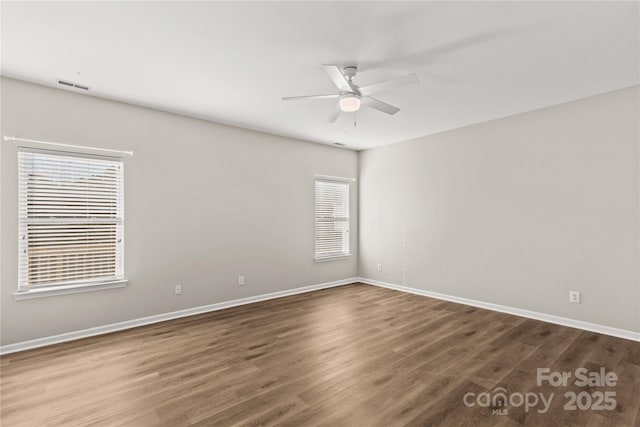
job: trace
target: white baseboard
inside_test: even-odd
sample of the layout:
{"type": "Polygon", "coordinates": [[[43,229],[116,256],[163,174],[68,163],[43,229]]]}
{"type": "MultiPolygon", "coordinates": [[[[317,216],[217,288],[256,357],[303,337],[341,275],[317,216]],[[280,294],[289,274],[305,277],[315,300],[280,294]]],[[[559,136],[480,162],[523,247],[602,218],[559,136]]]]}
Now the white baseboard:
{"type": "Polygon", "coordinates": [[[640,332],[637,332],[605,326],[577,320],[506,306],[480,301],[438,293],[410,287],[393,284],[371,279],[360,277],[359,282],[395,290],[452,302],[463,304],[486,309],[547,322],[584,330],[636,341],[640,341],[640,332]]]}
{"type": "Polygon", "coordinates": [[[414,294],[491,310],[533,319],[622,338],[640,342],[640,333],[561,317],[542,313],[438,293],[379,281],[361,277],[355,277],[346,279],[271,293],[197,307],[141,318],[36,339],[0,346],[0,354],[7,354],[103,334],[188,316],[210,312],[232,307],[328,288],[346,285],[359,282],[414,294]]]}
{"type": "Polygon", "coordinates": [[[207,305],[151,316],[81,330],[5,345],[0,347],[0,355],[41,347],[64,342],[108,333],[169,320],[215,311],[232,307],[303,293],[350,284],[357,282],[359,278],[355,277],[346,279],[302,287],[255,296],[207,305]]]}

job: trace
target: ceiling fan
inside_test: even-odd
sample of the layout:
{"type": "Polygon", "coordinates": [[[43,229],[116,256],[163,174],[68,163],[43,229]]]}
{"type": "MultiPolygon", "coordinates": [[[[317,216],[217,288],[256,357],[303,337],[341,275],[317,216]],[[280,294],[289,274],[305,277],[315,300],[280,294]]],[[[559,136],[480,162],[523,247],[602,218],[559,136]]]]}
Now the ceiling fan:
{"type": "Polygon", "coordinates": [[[355,84],[353,80],[357,72],[357,66],[347,66],[341,71],[339,67],[335,65],[323,65],[324,70],[340,91],[338,94],[317,95],[289,97],[282,97],[283,101],[326,99],[334,98],[339,99],[338,103],[334,112],[329,118],[330,123],[334,123],[342,112],[354,112],[359,110],[361,106],[369,107],[380,111],[390,115],[397,113],[400,109],[370,96],[371,95],[386,90],[392,89],[410,84],[414,84],[420,82],[416,74],[411,74],[367,85],[361,87],[355,84]]]}

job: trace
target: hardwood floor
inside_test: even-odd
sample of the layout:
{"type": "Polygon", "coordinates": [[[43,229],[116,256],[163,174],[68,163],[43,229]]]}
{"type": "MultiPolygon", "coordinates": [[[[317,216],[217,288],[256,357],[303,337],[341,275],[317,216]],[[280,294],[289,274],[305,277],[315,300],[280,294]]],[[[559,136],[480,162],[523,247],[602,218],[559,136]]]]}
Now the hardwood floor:
{"type": "Polygon", "coordinates": [[[94,425],[159,426],[199,425],[203,426],[260,425],[297,426],[427,426],[627,426],[640,425],[640,343],[362,284],[356,284],[247,305],[1,357],[1,426],[94,425]],[[506,415],[492,415],[492,407],[464,406],[463,397],[493,392],[496,387],[503,387],[510,393],[555,393],[548,412],[510,405],[506,415]],[[549,367],[553,371],[573,371],[581,366],[595,372],[601,367],[615,371],[619,379],[616,387],[536,387],[536,369],[549,367]],[[616,410],[564,410],[566,391],[616,391],[616,410]]]}

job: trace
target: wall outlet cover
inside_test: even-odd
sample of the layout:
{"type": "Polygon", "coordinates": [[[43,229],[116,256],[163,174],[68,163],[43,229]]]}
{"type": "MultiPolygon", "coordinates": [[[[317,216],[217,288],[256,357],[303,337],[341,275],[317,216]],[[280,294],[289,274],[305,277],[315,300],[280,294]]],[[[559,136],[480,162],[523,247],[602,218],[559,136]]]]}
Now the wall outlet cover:
{"type": "Polygon", "coordinates": [[[581,301],[581,296],[579,291],[570,291],[570,296],[569,301],[572,303],[580,303],[581,301]]]}

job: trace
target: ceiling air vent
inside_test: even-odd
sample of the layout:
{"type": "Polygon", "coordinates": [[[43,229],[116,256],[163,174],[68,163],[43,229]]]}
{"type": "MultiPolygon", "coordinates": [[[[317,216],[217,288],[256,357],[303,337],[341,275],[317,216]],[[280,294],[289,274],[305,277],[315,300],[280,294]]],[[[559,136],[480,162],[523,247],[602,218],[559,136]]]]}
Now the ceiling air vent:
{"type": "Polygon", "coordinates": [[[83,90],[89,90],[89,87],[81,84],[63,80],[59,79],[58,80],[58,84],[83,90]]]}

